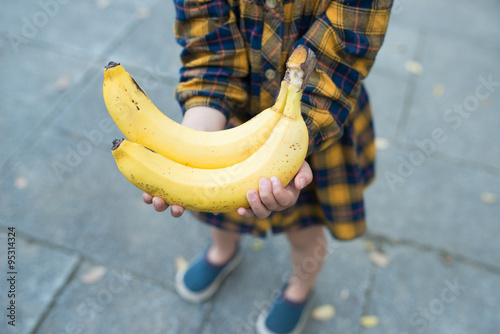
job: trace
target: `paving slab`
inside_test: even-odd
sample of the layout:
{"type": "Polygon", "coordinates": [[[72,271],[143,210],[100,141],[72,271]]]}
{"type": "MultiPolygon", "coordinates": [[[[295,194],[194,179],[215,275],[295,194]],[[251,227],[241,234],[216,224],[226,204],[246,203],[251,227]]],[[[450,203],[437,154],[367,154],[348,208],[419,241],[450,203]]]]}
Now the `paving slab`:
{"type": "Polygon", "coordinates": [[[74,278],[60,296],[37,332],[41,334],[70,333],[76,332],[101,334],[128,333],[146,333],[159,334],[196,333],[210,304],[205,304],[194,308],[184,304],[174,292],[167,290],[143,277],[138,277],[126,271],[95,264],[84,262],[74,278]]]}
{"type": "Polygon", "coordinates": [[[88,63],[38,49],[30,48],[30,52],[16,53],[9,51],[2,55],[2,66],[0,72],[0,77],[9,79],[0,81],[0,89],[4,97],[3,101],[2,112],[0,116],[0,131],[2,135],[0,146],[2,153],[0,157],[0,166],[16,151],[25,138],[39,126],[41,121],[52,115],[52,111],[68,92],[77,86],[79,81],[85,74],[89,65],[88,63]]]}
{"type": "Polygon", "coordinates": [[[181,67],[180,58],[181,47],[177,44],[173,30],[175,19],[175,9],[173,1],[162,1],[159,5],[155,7],[150,17],[146,18],[142,24],[132,33],[114,50],[110,52],[108,59],[118,62],[127,67],[134,66],[147,72],[142,84],[144,89],[149,90],[168,78],[172,78],[176,83],[179,79],[179,71],[181,67]]]}
{"type": "Polygon", "coordinates": [[[405,67],[407,62],[418,60],[421,49],[418,48],[422,43],[424,36],[416,27],[409,27],[402,22],[394,21],[391,17],[383,44],[377,55],[373,68],[379,70],[388,72],[405,78],[411,75],[405,67]]]}
{"type": "Polygon", "coordinates": [[[105,151],[94,147],[88,142],[87,146],[81,145],[82,141],[47,132],[38,140],[13,170],[6,175],[1,186],[2,194],[0,198],[0,224],[6,226],[12,222],[16,222],[17,229],[37,239],[47,241],[65,247],[97,261],[139,272],[170,284],[175,270],[174,265],[176,257],[180,254],[194,255],[197,249],[192,249],[192,244],[207,246],[209,234],[188,214],[181,219],[173,219],[168,212],[158,213],[142,202],[142,192],[129,183],[118,170],[109,148],[105,151]],[[26,210],[26,203],[30,203],[30,210],[26,210]]]}
{"type": "Polygon", "coordinates": [[[500,260],[498,256],[500,249],[496,237],[500,231],[498,220],[500,213],[500,202],[489,203],[482,200],[483,193],[491,193],[498,198],[500,186],[500,178],[463,167],[447,160],[439,159],[437,154],[427,156],[419,150],[404,150],[391,147],[378,151],[377,172],[377,181],[367,189],[365,198],[367,207],[369,233],[397,239],[410,240],[467,257],[476,261],[500,267],[500,260]],[[410,161],[420,163],[414,165],[410,161]]]}
{"type": "Polygon", "coordinates": [[[424,72],[417,82],[410,114],[407,125],[405,140],[411,143],[431,137],[434,129],[443,129],[445,138],[438,146],[437,150],[453,156],[473,161],[478,163],[495,167],[500,166],[500,146],[490,144],[500,140],[498,109],[500,105],[500,69],[498,65],[498,52],[489,51],[478,45],[457,39],[440,36],[429,36],[422,62],[424,68],[424,72]],[[442,96],[435,96],[436,86],[441,86],[442,96]]]}
{"type": "Polygon", "coordinates": [[[479,268],[474,268],[459,262],[444,264],[440,257],[433,253],[424,252],[405,246],[389,247],[384,248],[391,261],[390,267],[380,268],[377,273],[371,297],[372,301],[369,313],[380,318],[379,326],[362,331],[361,333],[406,334],[414,333],[445,334],[496,333],[500,324],[500,319],[496,316],[500,310],[500,295],[496,288],[500,282],[499,276],[479,268]]]}
{"type": "MultiPolygon", "coordinates": [[[[34,328],[42,315],[47,309],[56,294],[66,282],[78,263],[78,255],[40,245],[26,240],[17,232],[15,236],[15,279],[15,298],[16,312],[15,327],[7,324],[11,319],[6,318],[5,308],[11,300],[7,293],[10,289],[10,283],[6,280],[12,276],[7,274],[10,270],[7,265],[7,228],[2,228],[0,234],[0,246],[2,250],[0,260],[0,268],[2,268],[2,277],[0,284],[2,311],[2,318],[0,322],[0,332],[5,334],[14,333],[30,333],[34,328]]],[[[17,225],[13,222],[13,227],[17,225]]]]}
{"type": "MultiPolygon", "coordinates": [[[[256,241],[252,238],[246,238],[242,248],[245,255],[242,265],[228,279],[214,300],[214,305],[212,313],[203,331],[204,334],[228,332],[240,334],[247,333],[254,333],[255,322],[262,309],[270,305],[273,296],[278,293],[289,278],[291,266],[289,256],[289,246],[283,234],[266,239],[261,250],[251,250],[251,244],[256,241]]],[[[367,256],[363,250],[363,242],[359,241],[346,243],[341,243],[330,239],[326,246],[328,255],[323,270],[318,278],[317,287],[318,291],[316,305],[332,304],[336,309],[335,317],[327,321],[322,322],[310,319],[304,333],[330,333],[335,332],[356,333],[360,327],[358,321],[365,300],[364,296],[369,280],[370,264],[367,256]]],[[[308,265],[313,266],[315,262],[311,261],[308,265]]]]}
{"type": "Polygon", "coordinates": [[[400,78],[392,75],[388,75],[387,72],[379,70],[379,68],[374,68],[365,81],[366,86],[371,104],[376,137],[385,139],[392,142],[397,141],[398,127],[401,119],[405,114],[405,98],[411,86],[409,82],[410,78],[400,78]]]}
{"type": "MultiPolygon", "coordinates": [[[[113,139],[124,137],[113,121],[106,108],[103,98],[102,85],[103,87],[103,69],[106,64],[102,64],[102,67],[92,67],[89,71],[92,75],[85,87],[81,91],[54,122],[54,127],[61,128],[71,133],[75,140],[90,140],[94,142],[96,147],[109,151],[113,139]]],[[[171,84],[161,81],[154,82],[150,81],[147,72],[133,67],[129,68],[125,66],[125,68],[136,80],[156,106],[169,117],[179,123],[182,119],[181,109],[174,96],[175,84],[171,84]]]]}
{"type": "Polygon", "coordinates": [[[51,0],[44,2],[34,2],[25,7],[23,2],[16,2],[17,5],[11,5],[11,10],[8,21],[4,23],[8,30],[8,40],[13,41],[13,49],[19,52],[25,52],[27,43],[34,42],[38,44],[44,43],[52,48],[75,55],[98,56],[121,34],[139,19],[135,14],[136,8],[129,3],[124,2],[118,3],[110,2],[110,6],[102,6],[99,1],[69,1],[63,4],[51,0]],[[45,3],[50,5],[41,5],[45,3]]]}
{"type": "Polygon", "coordinates": [[[444,0],[440,1],[426,0],[415,1],[413,0],[395,0],[394,2],[391,20],[400,23],[417,27],[432,34],[439,34],[448,33],[475,40],[480,40],[489,44],[493,41],[498,40],[497,35],[500,28],[500,22],[497,15],[500,10],[500,3],[495,0],[483,0],[472,2],[465,0],[444,0]]]}

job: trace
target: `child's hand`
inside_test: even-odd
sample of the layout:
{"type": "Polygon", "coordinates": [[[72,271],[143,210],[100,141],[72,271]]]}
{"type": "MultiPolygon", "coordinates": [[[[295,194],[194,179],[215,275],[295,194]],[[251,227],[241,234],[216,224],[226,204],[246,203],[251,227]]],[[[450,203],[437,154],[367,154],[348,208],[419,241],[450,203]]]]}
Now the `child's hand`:
{"type": "MultiPolygon", "coordinates": [[[[151,194],[144,192],[142,197],[145,204],[153,204],[153,208],[158,212],[162,212],[166,210],[169,206],[162,198],[157,197],[153,197],[151,194]]],[[[172,205],[171,210],[171,215],[176,218],[181,217],[184,212],[184,208],[178,205],[172,205]]]]}
{"type": "MultiPolygon", "coordinates": [[[[194,107],[186,111],[181,125],[194,129],[204,131],[216,131],[224,129],[226,121],[225,116],[219,111],[213,108],[200,106],[201,107],[194,107]]],[[[147,204],[153,204],[153,208],[158,212],[164,212],[169,206],[162,198],[154,197],[150,194],[143,192],[143,201],[147,204]]],[[[185,210],[182,206],[176,205],[171,205],[171,215],[176,218],[181,217],[185,210]]]]}
{"type": "Polygon", "coordinates": [[[239,208],[237,212],[242,216],[248,218],[255,215],[259,218],[266,218],[274,211],[281,211],[294,205],[297,201],[300,191],[312,182],[313,178],[312,171],[308,163],[305,160],[299,171],[292,182],[291,182],[285,187],[283,187],[279,178],[273,176],[272,179],[262,178],[259,183],[259,192],[253,190],[247,191],[247,198],[251,207],[247,209],[243,208],[239,208]]]}

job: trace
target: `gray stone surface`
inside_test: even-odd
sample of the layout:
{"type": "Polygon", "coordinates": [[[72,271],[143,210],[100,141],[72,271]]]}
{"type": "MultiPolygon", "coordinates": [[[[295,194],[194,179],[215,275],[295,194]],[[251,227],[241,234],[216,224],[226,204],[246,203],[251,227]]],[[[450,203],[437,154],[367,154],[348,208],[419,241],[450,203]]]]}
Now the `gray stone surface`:
{"type": "Polygon", "coordinates": [[[399,127],[405,115],[405,98],[410,88],[409,79],[402,79],[381,70],[380,67],[375,67],[367,78],[365,82],[371,104],[376,137],[382,138],[392,142],[396,141],[399,127]]]}
{"type": "Polygon", "coordinates": [[[175,257],[182,252],[193,255],[197,250],[191,250],[191,244],[206,245],[207,241],[198,223],[188,216],[176,221],[168,213],[160,214],[155,212],[141,201],[142,192],[127,182],[118,171],[109,147],[105,150],[89,145],[88,155],[78,155],[80,144],[84,141],[54,134],[50,132],[40,138],[12,172],[5,178],[3,188],[8,193],[1,198],[1,224],[6,225],[14,221],[18,229],[31,236],[65,246],[98,261],[150,274],[170,284],[173,274],[175,257]],[[24,180],[25,188],[19,189],[16,185],[16,180],[24,180]],[[27,202],[31,203],[31,210],[24,209],[27,202]],[[161,261],[157,256],[161,254],[161,261]]]}
{"type": "Polygon", "coordinates": [[[0,246],[2,250],[0,260],[0,267],[2,271],[2,277],[0,284],[2,312],[2,319],[0,326],[0,333],[30,333],[46,311],[59,290],[63,287],[78,263],[78,256],[58,249],[51,248],[32,242],[28,241],[17,232],[15,236],[15,255],[15,269],[15,296],[16,316],[15,327],[8,325],[4,311],[11,299],[7,293],[10,289],[10,283],[6,280],[12,276],[6,273],[11,271],[7,262],[7,241],[12,242],[12,240],[8,240],[7,228],[2,228],[0,235],[0,246]]]}
{"type": "Polygon", "coordinates": [[[106,267],[95,269],[103,266],[84,262],[76,274],[74,279],[63,292],[54,305],[51,312],[37,332],[42,334],[75,332],[102,334],[127,333],[148,333],[159,334],[196,333],[202,322],[204,315],[208,308],[208,304],[195,308],[180,300],[178,296],[169,289],[141,277],[120,269],[106,267]],[[96,275],[89,283],[88,278],[92,273],[100,272],[103,268],[105,272],[104,276],[96,275]]]}
{"type": "Polygon", "coordinates": [[[174,33],[175,9],[173,1],[161,1],[148,18],[132,33],[125,39],[121,45],[110,53],[107,59],[119,62],[127,68],[131,66],[135,66],[145,71],[142,86],[148,91],[156,88],[158,84],[167,80],[177,82],[179,70],[181,65],[179,56],[182,48],[176,43],[174,33]],[[144,36],[151,36],[155,38],[144,38],[144,36]]]}
{"type": "MultiPolygon", "coordinates": [[[[2,4],[0,15],[0,89],[4,102],[0,116],[0,227],[15,226],[19,233],[18,246],[23,276],[19,281],[22,303],[15,333],[202,333],[253,333],[255,316],[289,277],[288,245],[283,235],[266,239],[260,251],[251,250],[255,239],[247,235],[243,240],[244,261],[210,302],[196,306],[180,300],[173,288],[176,258],[192,259],[209,245],[209,229],[188,214],[176,220],[167,213],[157,213],[141,202],[141,193],[119,174],[109,149],[111,140],[122,136],[107,113],[102,96],[102,68],[111,60],[123,63],[161,110],[176,121],[181,121],[180,109],[173,96],[178,79],[180,49],[173,37],[173,2],[125,0],[121,1],[87,0],[68,2],[33,33],[15,49],[8,34],[14,32],[21,36],[25,20],[43,19],[42,4],[46,2],[10,1],[2,4]]],[[[372,100],[377,137],[387,140],[388,147],[378,150],[377,181],[366,192],[368,236],[352,242],[330,242],[331,253],[317,282],[319,294],[317,305],[333,304],[337,315],[324,322],[310,319],[305,333],[496,333],[498,327],[500,263],[498,257],[500,166],[498,146],[498,87],[454,130],[443,118],[444,111],[474,94],[480,76],[499,82],[498,62],[500,22],[497,18],[499,2],[494,0],[465,1],[399,0],[394,9],[385,43],[366,82],[372,100]],[[380,269],[371,263],[364,245],[368,241],[389,256],[390,267],[380,269]],[[439,303],[444,288],[456,279],[468,287],[452,302],[439,303]],[[442,128],[446,139],[441,143],[419,147],[415,141],[429,140],[436,128],[442,128]],[[378,316],[381,324],[371,330],[360,327],[360,317],[366,314],[378,316]],[[404,65],[410,59],[422,63],[422,75],[409,74],[404,65]],[[435,96],[436,84],[444,88],[442,96],[435,96]]],[[[6,271],[2,270],[0,282],[0,302],[4,305],[6,271]]],[[[2,305],[0,332],[5,333],[6,323],[2,305]]],[[[0,268],[6,261],[3,248],[0,252],[0,268]]],[[[4,234],[0,234],[0,247],[4,248],[4,234]]]]}
{"type": "Polygon", "coordinates": [[[387,268],[378,269],[372,293],[373,302],[369,310],[369,314],[377,315],[381,321],[379,326],[362,331],[361,333],[379,333],[387,334],[418,333],[441,334],[496,333],[500,324],[500,320],[496,315],[500,310],[500,296],[495,292],[500,280],[498,275],[479,269],[473,268],[457,261],[447,264],[443,263],[440,257],[432,252],[424,252],[406,246],[386,247],[385,251],[391,260],[391,265],[387,268]]]}
{"type": "Polygon", "coordinates": [[[500,145],[492,145],[500,140],[498,109],[500,105],[500,69],[498,65],[498,51],[490,51],[477,42],[467,42],[457,38],[449,38],[441,36],[429,36],[422,62],[424,70],[416,85],[411,112],[407,125],[405,140],[412,143],[418,139],[430,138],[433,130],[440,127],[445,132],[446,140],[437,146],[437,150],[444,153],[482,164],[496,167],[500,166],[500,145]],[[442,85],[445,93],[440,97],[433,96],[433,88],[437,85],[442,85]],[[494,82],[487,86],[483,84],[484,80],[494,82]],[[454,110],[460,105],[463,113],[454,110]],[[463,64],[475,64],[467,67],[463,64]]]}
{"type": "Polygon", "coordinates": [[[366,191],[366,200],[369,222],[369,229],[371,233],[397,239],[410,240],[470,258],[482,263],[499,266],[500,262],[498,255],[500,247],[496,240],[496,236],[500,231],[498,220],[500,213],[500,204],[496,203],[486,203],[481,199],[482,193],[492,193],[499,197],[500,177],[496,177],[456,165],[449,161],[440,159],[437,153],[426,157],[420,150],[402,150],[391,148],[379,152],[379,157],[377,166],[378,180],[366,191]],[[410,161],[421,162],[421,165],[412,165],[410,161]],[[420,161],[418,157],[424,157],[420,161]]]}
{"type": "Polygon", "coordinates": [[[407,26],[404,22],[399,22],[394,20],[394,16],[390,19],[387,32],[382,47],[377,55],[374,67],[376,69],[395,74],[403,78],[410,76],[410,73],[406,70],[405,65],[408,61],[417,61],[421,52],[421,45],[425,35],[418,30],[407,26]]]}
{"type": "Polygon", "coordinates": [[[498,48],[498,44],[490,42],[496,40],[497,33],[500,28],[500,23],[497,17],[500,7],[499,1],[493,0],[483,0],[472,2],[465,0],[444,0],[440,1],[426,0],[415,1],[411,0],[395,0],[393,10],[392,21],[404,24],[432,34],[452,34],[459,37],[475,40],[481,40],[489,43],[498,48]]]}
{"type": "Polygon", "coordinates": [[[2,57],[2,66],[0,70],[1,77],[9,80],[0,80],[0,88],[3,97],[2,112],[0,116],[0,131],[2,135],[0,146],[2,153],[0,157],[0,165],[19,148],[25,138],[39,129],[41,122],[55,114],[54,110],[67,94],[71,90],[76,87],[88,68],[88,64],[82,61],[76,60],[51,52],[44,51],[28,46],[29,52],[21,52],[17,54],[9,49],[2,57]],[[58,86],[59,81],[64,79],[67,83],[62,91],[58,86]]]}

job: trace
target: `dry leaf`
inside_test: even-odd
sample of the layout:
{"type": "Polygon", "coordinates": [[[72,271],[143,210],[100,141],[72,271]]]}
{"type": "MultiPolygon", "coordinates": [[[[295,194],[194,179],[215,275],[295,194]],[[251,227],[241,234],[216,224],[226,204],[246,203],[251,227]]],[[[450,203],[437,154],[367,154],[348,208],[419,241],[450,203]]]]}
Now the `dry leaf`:
{"type": "Polygon", "coordinates": [[[384,138],[376,137],[375,140],[375,144],[376,148],[381,150],[383,149],[387,149],[389,146],[389,142],[388,140],[384,138]]]}
{"type": "Polygon", "coordinates": [[[24,177],[17,177],[14,181],[14,186],[18,189],[25,189],[28,185],[28,180],[24,177]]]}
{"type": "Polygon", "coordinates": [[[110,6],[111,4],[111,0],[96,0],[95,5],[96,3],[96,7],[100,9],[104,9],[110,6]]]}
{"type": "Polygon", "coordinates": [[[404,44],[397,44],[395,48],[396,52],[399,53],[405,53],[407,48],[406,47],[404,44]]]}
{"type": "Polygon", "coordinates": [[[405,69],[409,72],[415,75],[419,75],[422,73],[423,69],[423,68],[422,64],[416,61],[410,60],[405,63],[405,69]]]}
{"type": "Polygon", "coordinates": [[[63,91],[67,89],[69,87],[70,83],[70,78],[67,76],[62,76],[57,80],[56,85],[58,91],[63,91]]]}
{"type": "Polygon", "coordinates": [[[383,268],[387,267],[390,263],[390,261],[387,255],[383,253],[374,250],[369,253],[369,257],[372,262],[373,263],[377,266],[383,268]]]}
{"type": "Polygon", "coordinates": [[[444,264],[448,265],[454,262],[454,260],[453,256],[449,255],[442,257],[442,260],[444,264]]]}
{"type": "Polygon", "coordinates": [[[341,299],[343,300],[347,300],[349,298],[350,294],[350,290],[348,289],[342,289],[340,295],[341,299]]]}
{"type": "Polygon", "coordinates": [[[144,19],[148,17],[151,15],[151,10],[149,8],[145,7],[141,7],[136,10],[136,14],[138,18],[143,19],[144,19]]]}
{"type": "Polygon", "coordinates": [[[103,266],[97,266],[90,269],[84,274],[81,277],[81,281],[86,284],[91,284],[95,283],[101,279],[107,272],[107,268],[103,266]]]}
{"type": "Polygon", "coordinates": [[[327,304],[325,305],[319,306],[315,308],[311,311],[311,317],[316,320],[321,321],[325,321],[331,319],[335,314],[335,308],[333,305],[327,304]]]}
{"type": "Polygon", "coordinates": [[[441,97],[444,93],[444,86],[440,84],[433,86],[433,92],[434,96],[439,97],[441,97]]]}
{"type": "Polygon", "coordinates": [[[366,315],[361,317],[360,322],[361,326],[365,327],[366,328],[371,328],[377,326],[379,323],[379,318],[376,316],[366,315]]]}
{"type": "Polygon", "coordinates": [[[486,203],[491,204],[496,203],[498,200],[497,196],[495,194],[487,192],[483,192],[481,195],[481,200],[486,203]]]}
{"type": "Polygon", "coordinates": [[[188,265],[187,261],[182,256],[178,256],[175,258],[175,262],[176,272],[185,271],[183,270],[187,269],[188,265]]]}
{"type": "Polygon", "coordinates": [[[259,240],[256,240],[252,245],[252,249],[253,251],[257,251],[261,250],[263,246],[263,242],[259,240]]]}
{"type": "Polygon", "coordinates": [[[375,244],[371,241],[366,241],[364,247],[365,251],[370,251],[374,250],[375,246],[375,244]]]}
{"type": "Polygon", "coordinates": [[[492,99],[488,98],[489,99],[481,99],[480,101],[480,105],[484,107],[487,107],[488,108],[492,106],[492,101],[493,103],[492,99]]]}

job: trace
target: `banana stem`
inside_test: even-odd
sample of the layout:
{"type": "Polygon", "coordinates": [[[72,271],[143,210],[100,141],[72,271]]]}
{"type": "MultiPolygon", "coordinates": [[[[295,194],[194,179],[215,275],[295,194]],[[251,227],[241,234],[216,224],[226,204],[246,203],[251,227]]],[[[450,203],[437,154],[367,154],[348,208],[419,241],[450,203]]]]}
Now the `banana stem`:
{"type": "Polygon", "coordinates": [[[283,117],[294,120],[298,117],[301,117],[301,101],[303,90],[299,89],[293,85],[289,85],[285,109],[283,115],[283,117]]]}
{"type": "Polygon", "coordinates": [[[119,148],[120,144],[124,141],[124,138],[120,139],[117,139],[113,140],[112,144],[113,144],[112,148],[110,149],[113,151],[119,148]]]}

